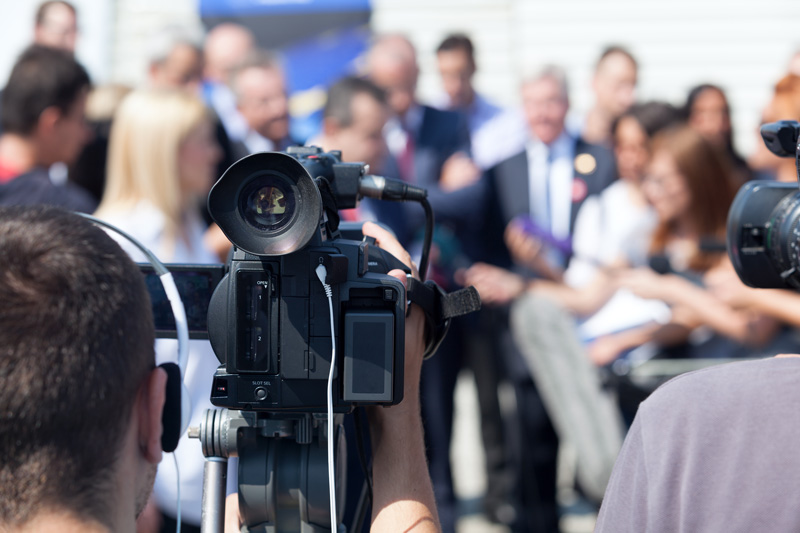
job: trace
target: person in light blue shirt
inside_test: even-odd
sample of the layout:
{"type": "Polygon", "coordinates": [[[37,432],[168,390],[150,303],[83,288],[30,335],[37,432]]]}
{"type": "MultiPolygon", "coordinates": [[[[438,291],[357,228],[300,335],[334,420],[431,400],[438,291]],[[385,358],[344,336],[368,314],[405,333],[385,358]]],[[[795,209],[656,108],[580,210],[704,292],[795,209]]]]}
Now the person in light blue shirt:
{"type": "Polygon", "coordinates": [[[473,161],[484,171],[521,150],[525,141],[525,125],[521,114],[500,107],[487,99],[476,91],[472,82],[476,69],[473,44],[469,37],[463,34],[454,34],[445,38],[437,49],[437,63],[444,91],[444,95],[434,104],[441,109],[463,112],[467,117],[473,161]]]}

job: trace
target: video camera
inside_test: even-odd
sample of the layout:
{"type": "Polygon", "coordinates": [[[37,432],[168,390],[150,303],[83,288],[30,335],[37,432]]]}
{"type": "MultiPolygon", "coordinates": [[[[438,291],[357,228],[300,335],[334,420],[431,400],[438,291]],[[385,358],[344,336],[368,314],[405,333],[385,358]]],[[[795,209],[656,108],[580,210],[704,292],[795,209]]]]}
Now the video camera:
{"type": "MultiPolygon", "coordinates": [[[[739,277],[746,285],[756,288],[791,288],[800,291],[800,191],[797,183],[786,183],[770,181],[753,181],[745,184],[739,191],[730,209],[727,228],[727,245],[729,256],[739,277]]],[[[800,123],[793,121],[780,121],[763,125],[761,129],[761,135],[767,147],[775,154],[782,157],[795,157],[799,181],[800,177],[800,123]]]]}
{"type": "MultiPolygon", "coordinates": [[[[203,496],[203,531],[223,531],[226,459],[238,456],[239,511],[248,531],[322,532],[339,530],[345,471],[343,416],[359,405],[393,405],[403,400],[405,315],[408,302],[418,303],[426,315],[426,357],[433,354],[447,332],[451,318],[479,309],[480,301],[474,287],[447,294],[436,284],[407,277],[407,288],[388,271],[409,268],[361,234],[361,225],[340,224],[339,210],[354,208],[361,197],[398,201],[418,201],[427,212],[420,273],[425,276],[433,231],[433,214],[423,189],[368,173],[366,164],[341,162],[341,152],[324,152],[316,147],[294,147],[285,152],[257,152],[234,163],[212,187],[207,201],[211,216],[234,246],[227,265],[169,265],[186,308],[191,338],[208,338],[220,364],[212,380],[211,403],[223,409],[208,410],[200,426],[190,429],[190,436],[199,438],[206,459],[203,496]],[[337,354],[331,379],[333,352],[337,354]]],[[[150,276],[148,280],[158,336],[174,336],[174,320],[159,282],[150,276]]],[[[351,531],[359,531],[366,507],[363,492],[351,531]]],[[[368,461],[362,455],[362,468],[369,481],[368,461]]]]}

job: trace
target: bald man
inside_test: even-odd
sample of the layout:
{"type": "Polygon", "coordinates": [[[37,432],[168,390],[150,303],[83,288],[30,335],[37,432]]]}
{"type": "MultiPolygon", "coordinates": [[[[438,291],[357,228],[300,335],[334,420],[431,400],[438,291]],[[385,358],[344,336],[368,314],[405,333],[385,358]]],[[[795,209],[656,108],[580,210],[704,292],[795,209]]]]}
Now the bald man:
{"type": "Polygon", "coordinates": [[[37,10],[35,19],[34,36],[34,43],[40,45],[63,49],[74,55],[78,33],[77,22],[77,13],[75,7],[68,2],[57,0],[43,2],[37,10]]]}
{"type": "Polygon", "coordinates": [[[581,135],[586,142],[606,146],[611,146],[611,127],[614,121],[626,111],[634,103],[638,72],[637,62],[630,52],[620,46],[610,46],[604,50],[597,62],[592,82],[592,87],[595,97],[595,103],[586,116],[581,135]]]}
{"type": "MultiPolygon", "coordinates": [[[[438,236],[445,235],[447,240],[439,249],[446,250],[434,267],[438,281],[444,284],[453,283],[451,277],[459,262],[469,262],[474,250],[483,199],[479,169],[471,160],[467,116],[460,112],[439,110],[419,103],[416,97],[416,88],[419,71],[415,48],[407,38],[401,35],[387,35],[377,39],[368,53],[366,64],[369,79],[386,93],[387,101],[394,116],[388,121],[384,134],[390,154],[380,172],[427,188],[436,219],[438,236]]],[[[425,363],[422,381],[422,404],[428,460],[443,532],[452,532],[455,528],[456,509],[449,457],[453,412],[453,393],[457,374],[462,365],[461,360],[472,342],[466,332],[474,329],[472,317],[462,317],[453,321],[450,332],[434,358],[425,363]]],[[[372,203],[363,201],[361,207],[372,207],[375,218],[391,227],[406,246],[412,248],[422,231],[424,221],[423,210],[411,203],[372,203]]]]}
{"type": "Polygon", "coordinates": [[[234,72],[256,49],[255,39],[251,31],[243,26],[232,23],[221,23],[210,30],[206,38],[203,51],[204,55],[204,79],[202,89],[203,97],[208,106],[215,110],[221,121],[229,138],[233,141],[243,141],[248,129],[245,121],[237,109],[234,95],[229,86],[234,72]]]}
{"type": "MultiPolygon", "coordinates": [[[[401,35],[387,35],[377,39],[367,54],[367,77],[386,93],[388,103],[393,113],[384,131],[390,154],[380,170],[386,174],[428,188],[430,201],[436,213],[437,221],[447,224],[466,222],[465,203],[474,202],[466,190],[478,179],[480,173],[469,157],[470,147],[466,117],[461,113],[439,110],[419,103],[416,98],[416,88],[419,71],[415,48],[407,38],[401,35]]],[[[414,206],[382,206],[376,217],[392,228],[406,246],[423,225],[422,211],[414,206]]]]}

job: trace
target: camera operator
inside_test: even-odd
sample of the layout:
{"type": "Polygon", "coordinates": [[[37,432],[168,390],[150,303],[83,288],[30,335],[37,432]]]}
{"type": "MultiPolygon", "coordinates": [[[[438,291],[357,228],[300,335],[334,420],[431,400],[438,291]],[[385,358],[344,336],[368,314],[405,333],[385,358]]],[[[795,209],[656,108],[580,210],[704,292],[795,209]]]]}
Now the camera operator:
{"type": "Polygon", "coordinates": [[[791,499],[796,490],[796,476],[800,463],[797,445],[800,434],[800,390],[797,386],[800,375],[800,358],[784,356],[718,366],[678,377],[663,386],[641,404],[614,469],[599,516],[595,532],[740,531],[796,531],[800,522],[800,511],[791,499]]]}
{"type": "MultiPolygon", "coordinates": [[[[402,403],[389,407],[372,406],[367,409],[373,453],[373,490],[371,531],[403,531],[440,532],[439,520],[426,462],[420,406],[419,384],[424,346],[424,314],[418,306],[414,305],[406,320],[405,341],[404,395],[402,403]]],[[[390,232],[373,223],[366,222],[362,229],[365,236],[373,237],[378,245],[412,268],[414,277],[418,275],[409,255],[390,232]]],[[[225,533],[239,533],[241,524],[238,509],[238,494],[230,494],[226,502],[225,533]]],[[[400,270],[394,270],[388,273],[396,277],[406,284],[406,274],[400,270]]]]}
{"type": "MultiPolygon", "coordinates": [[[[145,505],[161,455],[162,409],[165,401],[166,373],[155,366],[153,321],[146,288],[138,268],[109,236],[77,216],[52,208],[0,207],[0,214],[0,340],[0,531],[134,532],[135,518],[145,505]]],[[[425,467],[417,391],[422,351],[422,312],[415,307],[408,318],[406,332],[406,400],[398,406],[370,412],[374,450],[374,530],[437,529],[438,520],[425,467]]],[[[363,231],[410,265],[409,256],[388,233],[368,224],[363,231]]],[[[402,281],[406,274],[394,272],[402,281]]]]}
{"type": "Polygon", "coordinates": [[[134,520],[147,501],[161,454],[162,410],[165,399],[166,372],[155,366],[153,320],[144,280],[135,264],[104,232],[75,215],[51,208],[0,207],[0,374],[0,531],[133,532],[134,520]]]}

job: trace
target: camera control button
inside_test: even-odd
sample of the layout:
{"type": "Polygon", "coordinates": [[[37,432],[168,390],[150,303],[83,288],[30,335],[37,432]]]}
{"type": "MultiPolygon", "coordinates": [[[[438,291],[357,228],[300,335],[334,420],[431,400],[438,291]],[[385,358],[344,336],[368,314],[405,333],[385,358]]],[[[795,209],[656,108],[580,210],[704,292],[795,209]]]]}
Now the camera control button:
{"type": "Polygon", "coordinates": [[[396,301],[397,299],[397,295],[395,291],[387,288],[388,289],[384,289],[383,299],[386,301],[396,301]]]}
{"type": "Polygon", "coordinates": [[[267,399],[268,395],[266,388],[262,387],[257,387],[255,390],[255,396],[257,400],[263,400],[267,399]]]}

